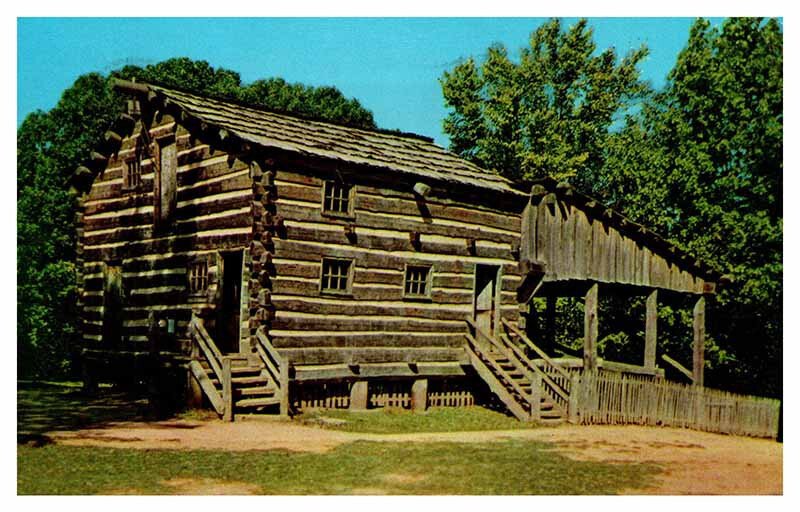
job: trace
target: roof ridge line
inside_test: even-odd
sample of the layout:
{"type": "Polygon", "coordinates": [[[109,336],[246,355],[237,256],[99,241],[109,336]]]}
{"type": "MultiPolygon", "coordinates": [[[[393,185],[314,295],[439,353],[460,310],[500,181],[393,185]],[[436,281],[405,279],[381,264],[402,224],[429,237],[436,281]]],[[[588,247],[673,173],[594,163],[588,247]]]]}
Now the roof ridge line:
{"type": "MultiPolygon", "coordinates": [[[[314,116],[295,113],[245,102],[234,98],[225,97],[221,95],[203,94],[172,86],[168,86],[153,82],[131,82],[139,86],[156,88],[166,92],[173,92],[190,95],[199,98],[208,99],[275,115],[334,126],[340,128],[363,131],[369,133],[373,133],[426,142],[436,145],[433,138],[425,135],[397,130],[382,128],[367,128],[323,119],[314,116]]],[[[129,81],[117,79],[117,83],[129,81]]]]}

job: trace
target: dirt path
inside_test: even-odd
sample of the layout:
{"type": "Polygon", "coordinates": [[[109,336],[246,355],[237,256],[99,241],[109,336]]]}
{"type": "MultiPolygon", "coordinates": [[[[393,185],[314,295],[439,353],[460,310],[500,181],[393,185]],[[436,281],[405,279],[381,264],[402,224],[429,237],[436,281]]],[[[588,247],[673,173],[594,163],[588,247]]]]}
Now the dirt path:
{"type": "Polygon", "coordinates": [[[612,462],[653,462],[666,468],[656,487],[645,492],[651,494],[782,494],[782,445],[773,441],[712,434],[680,429],[627,426],[570,426],[524,430],[407,434],[390,435],[342,432],[297,424],[289,421],[259,419],[227,423],[219,421],[178,421],[139,423],[118,423],[106,428],[50,433],[57,443],[144,449],[200,449],[237,451],[283,449],[295,451],[326,452],[342,444],[359,440],[391,442],[485,442],[509,439],[524,439],[554,443],[563,454],[576,459],[612,462]]]}

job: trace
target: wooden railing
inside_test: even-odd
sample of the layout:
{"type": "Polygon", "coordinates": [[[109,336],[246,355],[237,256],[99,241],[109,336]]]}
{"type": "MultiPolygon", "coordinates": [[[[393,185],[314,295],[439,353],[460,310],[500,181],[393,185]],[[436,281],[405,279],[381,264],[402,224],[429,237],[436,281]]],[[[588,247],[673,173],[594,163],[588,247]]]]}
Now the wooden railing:
{"type": "MultiPolygon", "coordinates": [[[[471,364],[476,371],[487,384],[492,391],[506,406],[512,414],[522,421],[528,421],[535,418],[539,410],[538,407],[533,407],[533,396],[528,398],[528,403],[520,403],[511,393],[499,379],[498,375],[503,376],[512,385],[513,380],[500,366],[491,355],[489,346],[484,343],[478,342],[472,334],[468,332],[465,335],[467,342],[465,349],[471,364]]],[[[514,390],[522,397],[529,396],[517,384],[514,390]]]]}
{"type": "Polygon", "coordinates": [[[289,413],[289,375],[290,363],[289,359],[281,355],[270,342],[262,327],[257,330],[256,335],[257,340],[256,349],[264,365],[264,370],[262,373],[269,379],[270,383],[276,390],[276,395],[280,397],[280,414],[287,417],[289,413]]]}
{"type": "Polygon", "coordinates": [[[535,363],[527,357],[523,358],[530,362],[533,369],[542,374],[542,381],[545,393],[567,415],[573,420],[575,413],[574,400],[572,406],[570,403],[575,376],[572,375],[559,365],[540,348],[536,345],[520,330],[507,320],[503,319],[502,324],[506,330],[500,337],[511,347],[525,356],[519,344],[514,342],[515,338],[525,347],[532,351],[539,358],[535,363]]]}
{"type": "Polygon", "coordinates": [[[204,326],[202,319],[193,314],[189,326],[189,333],[193,342],[192,359],[189,364],[190,370],[217,413],[221,415],[227,420],[232,421],[233,417],[233,396],[231,358],[223,356],[204,326]],[[219,393],[199,361],[200,354],[206,359],[214,376],[222,385],[222,394],[219,393]]]}
{"type": "Polygon", "coordinates": [[[581,393],[577,393],[580,422],[584,424],[626,424],[657,425],[689,428],[712,432],[740,435],[776,438],[779,426],[780,401],[766,398],[740,395],[713,389],[639,376],[610,372],[587,372],[580,376],[581,393]]]}

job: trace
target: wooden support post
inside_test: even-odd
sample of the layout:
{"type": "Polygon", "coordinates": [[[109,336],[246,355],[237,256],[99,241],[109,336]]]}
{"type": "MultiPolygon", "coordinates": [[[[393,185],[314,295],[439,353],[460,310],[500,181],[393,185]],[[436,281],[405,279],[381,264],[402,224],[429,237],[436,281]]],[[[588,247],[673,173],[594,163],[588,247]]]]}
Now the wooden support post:
{"type": "Polygon", "coordinates": [[[704,355],[705,333],[705,298],[701,296],[697,301],[693,310],[693,383],[698,386],[704,386],[704,355]]]}
{"type": "Polygon", "coordinates": [[[598,327],[597,309],[598,305],[598,284],[594,283],[589,289],[585,297],[584,348],[584,362],[583,366],[584,372],[591,372],[596,370],[597,366],[597,349],[598,327]]]}
{"type": "Polygon", "coordinates": [[[529,399],[530,411],[530,419],[534,422],[539,422],[541,418],[541,403],[542,381],[541,374],[535,372],[531,375],[532,379],[531,386],[531,391],[529,399]]]}
{"type": "Polygon", "coordinates": [[[352,384],[350,399],[350,409],[358,411],[366,410],[368,402],[368,381],[357,381],[352,384]]]}
{"type": "Polygon", "coordinates": [[[547,296],[546,300],[545,323],[546,346],[548,351],[552,353],[555,346],[556,334],[555,320],[556,314],[556,305],[557,297],[553,296],[547,296]]]}
{"type": "Polygon", "coordinates": [[[428,379],[417,379],[412,383],[411,407],[414,412],[423,412],[427,409],[428,386],[428,379]]]}
{"type": "Polygon", "coordinates": [[[579,421],[579,405],[580,403],[579,398],[582,392],[579,374],[573,373],[570,377],[570,392],[568,406],[568,422],[576,425],[579,421]]]}
{"type": "Polygon", "coordinates": [[[280,388],[281,394],[280,398],[279,413],[281,417],[289,417],[290,401],[290,382],[289,377],[290,361],[288,357],[284,357],[279,369],[280,375],[280,388]]]}
{"type": "Polygon", "coordinates": [[[655,371],[657,338],[657,319],[658,315],[657,294],[657,290],[653,290],[648,296],[646,303],[645,350],[644,351],[644,368],[655,371]]]}
{"type": "Polygon", "coordinates": [[[233,405],[233,391],[232,382],[231,359],[230,357],[222,357],[222,388],[224,408],[223,419],[225,421],[231,422],[234,420],[233,405]]]}

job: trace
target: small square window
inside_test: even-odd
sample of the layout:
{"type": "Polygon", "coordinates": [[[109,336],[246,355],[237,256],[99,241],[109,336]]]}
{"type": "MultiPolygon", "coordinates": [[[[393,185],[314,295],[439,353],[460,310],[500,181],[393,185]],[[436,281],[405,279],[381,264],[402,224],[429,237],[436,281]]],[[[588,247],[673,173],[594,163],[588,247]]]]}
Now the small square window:
{"type": "Polygon", "coordinates": [[[349,293],[351,289],[352,271],[352,261],[340,259],[326,259],[322,260],[321,280],[320,291],[328,293],[349,293]]]}
{"type": "Polygon", "coordinates": [[[131,190],[138,189],[141,185],[141,175],[142,147],[138,140],[133,155],[125,159],[123,163],[123,188],[131,190]]]}
{"type": "Polygon", "coordinates": [[[205,260],[198,260],[190,263],[188,271],[189,289],[191,295],[201,295],[207,293],[209,281],[208,278],[208,262],[205,260]]]}
{"type": "Polygon", "coordinates": [[[352,190],[352,186],[341,182],[327,181],[324,185],[323,208],[324,213],[339,215],[350,215],[351,211],[352,190]]]}
{"type": "Polygon", "coordinates": [[[431,286],[430,287],[431,267],[427,266],[406,266],[404,294],[406,297],[417,298],[426,298],[430,296],[431,286]]]}

